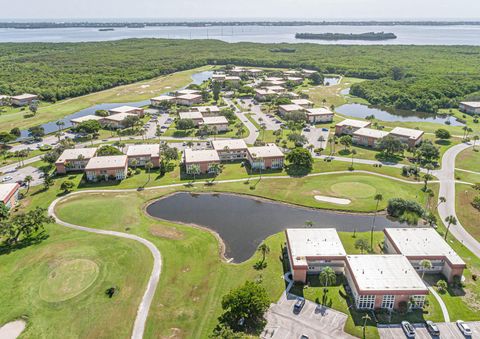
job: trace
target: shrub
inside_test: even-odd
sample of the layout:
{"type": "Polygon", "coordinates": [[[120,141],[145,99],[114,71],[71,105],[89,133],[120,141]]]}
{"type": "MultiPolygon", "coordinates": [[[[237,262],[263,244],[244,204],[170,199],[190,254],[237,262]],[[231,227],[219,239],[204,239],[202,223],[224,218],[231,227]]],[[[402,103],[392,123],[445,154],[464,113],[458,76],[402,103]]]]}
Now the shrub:
{"type": "Polygon", "coordinates": [[[480,195],[478,196],[477,196],[473,199],[472,203],[471,203],[473,207],[480,211],[480,195]]]}
{"type": "Polygon", "coordinates": [[[444,280],[439,280],[437,283],[437,288],[440,292],[444,293],[447,290],[448,286],[447,282],[444,280]]]}
{"type": "Polygon", "coordinates": [[[435,130],[435,136],[440,139],[449,139],[451,136],[450,132],[447,130],[442,128],[435,130]]]}

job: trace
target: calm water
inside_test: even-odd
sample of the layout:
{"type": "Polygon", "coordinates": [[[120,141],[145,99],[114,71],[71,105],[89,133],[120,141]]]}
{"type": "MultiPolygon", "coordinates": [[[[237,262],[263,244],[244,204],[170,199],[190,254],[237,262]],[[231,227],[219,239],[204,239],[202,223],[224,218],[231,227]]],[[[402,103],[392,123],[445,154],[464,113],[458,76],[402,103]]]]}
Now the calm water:
{"type": "Polygon", "coordinates": [[[20,29],[0,29],[0,42],[71,42],[117,40],[131,38],[167,38],[190,39],[217,39],[229,42],[240,42],[244,41],[266,43],[293,42],[309,42],[321,44],[389,44],[438,45],[480,45],[480,26],[460,26],[325,26],[257,26],[217,27],[157,27],[135,28],[117,28],[113,31],[101,32],[96,28],[65,28],[24,30],[20,29]],[[321,33],[329,32],[350,33],[362,33],[371,31],[378,32],[382,31],[395,33],[398,38],[394,40],[378,41],[332,41],[310,40],[299,40],[294,37],[296,32],[321,33]]]}
{"type": "MultiPolygon", "coordinates": [[[[88,115],[94,115],[97,110],[107,110],[122,106],[128,106],[139,107],[146,106],[150,104],[150,100],[145,100],[143,101],[134,102],[118,103],[105,103],[92,106],[69,115],[60,120],[64,122],[65,124],[63,128],[66,129],[72,127],[71,119],[76,118],[82,117],[88,115]]],[[[213,71],[204,71],[192,75],[192,84],[200,84],[204,81],[208,79],[213,75],[213,71]]],[[[42,125],[44,128],[46,134],[53,133],[58,130],[58,126],[56,124],[56,120],[42,125]]],[[[28,130],[22,130],[20,138],[17,140],[20,140],[28,137],[28,130]]]]}
{"type": "Polygon", "coordinates": [[[441,124],[445,124],[446,121],[450,121],[451,126],[463,126],[463,124],[455,120],[455,118],[450,118],[446,116],[419,112],[399,110],[392,109],[387,111],[379,108],[371,107],[366,105],[353,103],[354,104],[347,104],[340,106],[335,109],[338,113],[352,117],[359,118],[364,118],[373,114],[376,119],[384,121],[422,122],[428,122],[441,124]]]}
{"type": "MultiPolygon", "coordinates": [[[[305,228],[304,221],[311,220],[314,224],[313,228],[335,228],[339,231],[370,231],[373,216],[369,216],[310,209],[234,195],[226,194],[195,194],[180,192],[157,201],[148,206],[146,210],[149,215],[167,220],[200,225],[216,231],[223,240],[226,246],[225,257],[234,258],[233,262],[243,262],[252,256],[261,242],[269,236],[290,228],[305,228]]],[[[385,216],[377,216],[376,229],[381,231],[386,227],[406,227],[399,223],[388,220],[385,216]]]]}

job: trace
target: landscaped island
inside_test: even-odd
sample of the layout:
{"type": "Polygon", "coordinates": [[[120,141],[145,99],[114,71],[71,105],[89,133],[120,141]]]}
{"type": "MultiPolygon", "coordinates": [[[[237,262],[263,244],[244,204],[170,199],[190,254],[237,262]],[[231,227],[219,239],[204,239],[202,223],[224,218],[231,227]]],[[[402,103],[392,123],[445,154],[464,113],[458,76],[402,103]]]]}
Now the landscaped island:
{"type": "Polygon", "coordinates": [[[373,41],[396,39],[397,37],[394,33],[374,32],[369,32],[365,33],[296,33],[295,38],[298,39],[303,39],[326,40],[375,40],[373,41]]]}

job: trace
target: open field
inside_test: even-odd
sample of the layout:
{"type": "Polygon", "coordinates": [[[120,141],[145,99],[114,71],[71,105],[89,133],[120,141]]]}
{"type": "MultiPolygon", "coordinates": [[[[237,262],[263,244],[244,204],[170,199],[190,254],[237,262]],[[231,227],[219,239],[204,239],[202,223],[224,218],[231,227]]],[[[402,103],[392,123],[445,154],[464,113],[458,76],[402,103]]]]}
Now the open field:
{"type": "Polygon", "coordinates": [[[104,236],[92,235],[82,232],[70,230],[57,225],[49,225],[47,229],[46,239],[9,253],[0,252],[0,324],[16,319],[22,316],[26,317],[28,324],[23,336],[27,338],[51,337],[53,332],[58,337],[66,338],[77,337],[105,338],[110,337],[129,337],[131,332],[138,305],[143,294],[152,263],[152,258],[147,249],[133,241],[120,240],[104,236]],[[118,293],[110,300],[105,294],[105,290],[113,286],[118,287],[118,293]]]}
{"type": "Polygon", "coordinates": [[[480,145],[474,149],[473,147],[467,149],[463,151],[457,156],[456,161],[456,168],[472,171],[479,172],[480,174],[480,145]]]}
{"type": "Polygon", "coordinates": [[[456,212],[457,216],[462,224],[472,236],[473,236],[478,240],[480,240],[480,211],[472,206],[471,204],[474,198],[475,197],[480,195],[480,191],[473,189],[471,186],[462,184],[457,184],[455,188],[456,188],[456,212]]]}
{"type": "Polygon", "coordinates": [[[110,89],[86,95],[60,101],[54,104],[42,103],[39,107],[38,112],[34,117],[28,118],[24,118],[24,112],[18,108],[14,109],[10,109],[6,112],[0,115],[0,131],[8,131],[14,127],[25,128],[62,118],[65,116],[97,104],[118,102],[120,103],[142,101],[159,95],[163,93],[175,90],[187,85],[192,81],[191,75],[203,71],[211,69],[211,66],[206,66],[151,79],[146,81],[138,82],[128,85],[120,86],[110,89]]]}

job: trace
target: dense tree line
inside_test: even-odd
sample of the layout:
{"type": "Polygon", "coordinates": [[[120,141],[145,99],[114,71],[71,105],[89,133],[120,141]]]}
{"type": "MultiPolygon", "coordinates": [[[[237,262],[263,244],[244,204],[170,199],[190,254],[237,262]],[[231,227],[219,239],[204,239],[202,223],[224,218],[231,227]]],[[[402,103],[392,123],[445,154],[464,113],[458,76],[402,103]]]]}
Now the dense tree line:
{"type": "Polygon", "coordinates": [[[39,94],[44,100],[51,101],[77,96],[174,72],[209,64],[231,64],[256,67],[308,68],[317,70],[321,73],[334,73],[374,80],[353,86],[352,93],[365,98],[375,104],[391,105],[396,107],[432,111],[437,107],[453,107],[460,98],[480,90],[480,47],[460,46],[329,46],[314,44],[281,44],[229,43],[213,40],[130,39],[118,41],[78,43],[50,43],[0,44],[0,94],[14,94],[29,92],[39,94]],[[294,47],[293,53],[279,53],[275,51],[294,47]]]}

